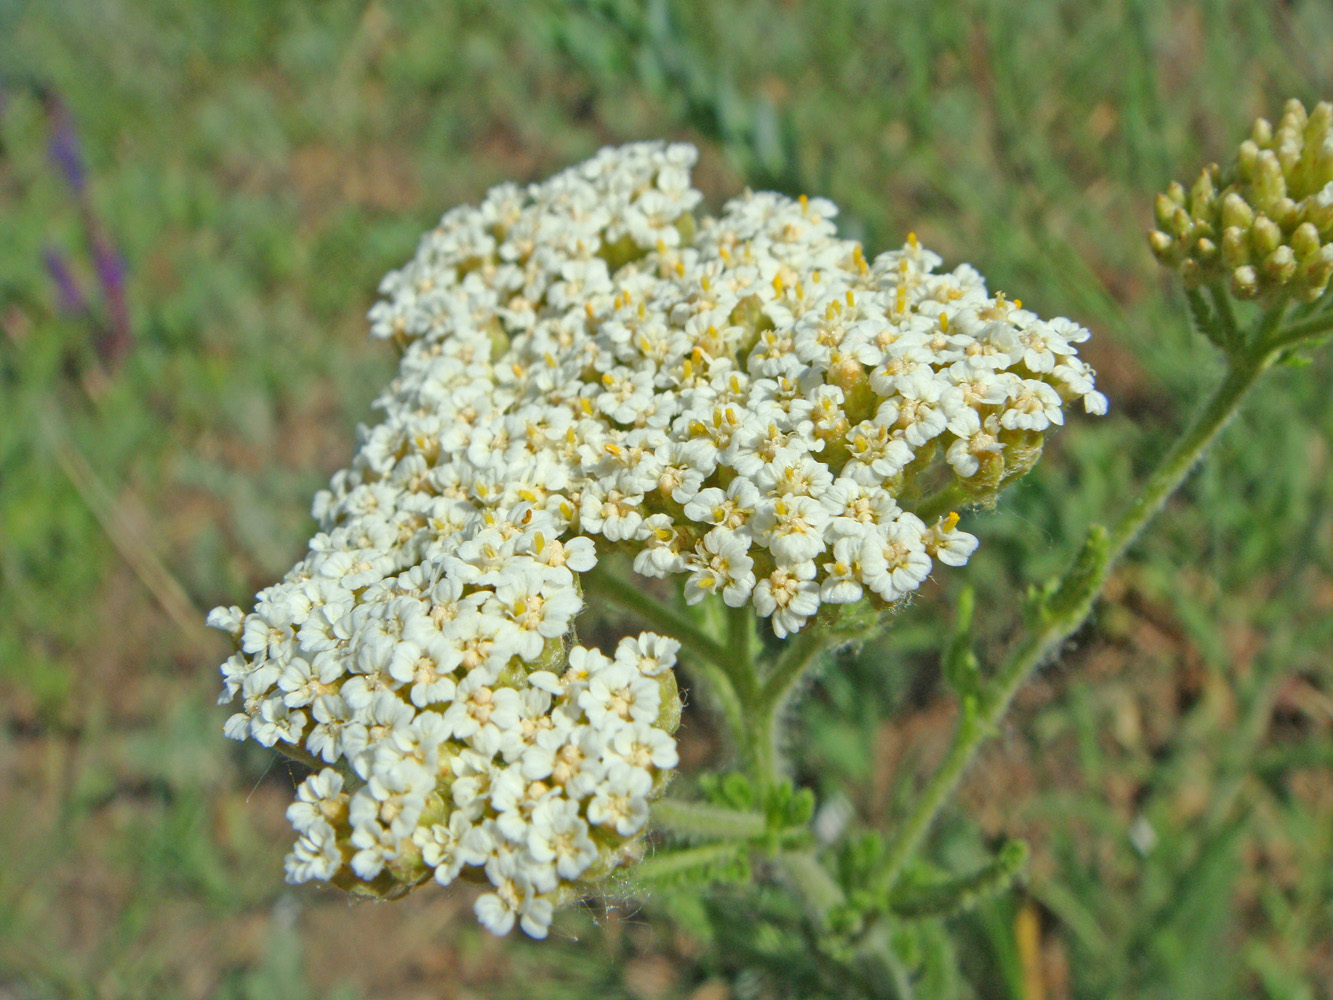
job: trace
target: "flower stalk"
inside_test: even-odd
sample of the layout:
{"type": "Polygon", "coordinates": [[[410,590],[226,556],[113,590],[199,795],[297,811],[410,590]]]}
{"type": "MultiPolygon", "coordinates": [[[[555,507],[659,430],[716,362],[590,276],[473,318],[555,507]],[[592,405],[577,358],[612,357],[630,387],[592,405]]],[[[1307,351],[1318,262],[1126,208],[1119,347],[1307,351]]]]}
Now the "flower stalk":
{"type": "Polygon", "coordinates": [[[1219,309],[1212,333],[1236,345],[1228,355],[1228,372],[1186,433],[1176,441],[1144,484],[1142,490],[1110,531],[1094,527],[1081,557],[1052,589],[1038,616],[1040,624],[1020,641],[1000,668],[984,686],[979,700],[966,699],[946,756],[922,790],[890,842],[876,884],[877,893],[892,893],[908,861],[915,855],[941,809],[949,799],[980,746],[995,730],[1019,689],[1083,623],[1111,573],[1134,540],[1181,484],[1234,414],[1281,348],[1316,336],[1326,328],[1313,322],[1275,329],[1281,317],[1281,305],[1264,312],[1245,335],[1228,333],[1234,320],[1219,309]]]}

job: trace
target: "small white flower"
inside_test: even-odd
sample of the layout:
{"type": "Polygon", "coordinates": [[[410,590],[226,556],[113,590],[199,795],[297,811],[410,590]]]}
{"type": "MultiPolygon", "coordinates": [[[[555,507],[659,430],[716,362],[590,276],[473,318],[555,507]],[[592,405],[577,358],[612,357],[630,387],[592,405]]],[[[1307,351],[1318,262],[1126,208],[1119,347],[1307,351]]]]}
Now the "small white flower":
{"type": "Polygon", "coordinates": [[[616,730],[611,740],[607,755],[608,760],[618,759],[634,767],[646,770],[653,768],[664,770],[675,768],[679,760],[674,739],[662,730],[643,722],[632,722],[616,730]]]}
{"type": "Polygon", "coordinates": [[[1043,431],[1053,424],[1063,424],[1062,401],[1053,387],[1044,382],[1028,379],[1023,382],[1020,390],[1010,401],[1008,407],[999,418],[1001,426],[1009,430],[1043,431]]]}
{"type": "Polygon", "coordinates": [[[315,879],[328,881],[335,875],[342,864],[342,856],[335,829],[325,819],[317,819],[301,831],[293,850],[286,856],[285,865],[286,882],[297,884],[315,879]]]}
{"type": "Polygon", "coordinates": [[[263,746],[272,746],[280,740],[289,743],[298,743],[307,718],[304,712],[291,710],[281,697],[270,697],[261,702],[259,715],[252,720],[251,731],[252,737],[263,746]]]}
{"type": "Polygon", "coordinates": [[[714,529],[697,544],[694,552],[686,557],[686,565],[693,570],[685,585],[685,598],[688,605],[698,604],[706,594],[721,593],[724,601],[730,607],[742,607],[754,588],[753,560],[749,554],[749,535],[731,531],[714,529]]]}
{"type": "Polygon", "coordinates": [[[803,565],[791,568],[781,567],[759,581],[755,588],[754,601],[756,610],[761,616],[771,618],[773,630],[781,638],[799,630],[808,618],[819,609],[819,585],[814,581],[815,569],[812,562],[803,565]]]}
{"type": "Polygon", "coordinates": [[[829,520],[829,510],[809,496],[781,496],[773,500],[763,502],[756,513],[753,528],[759,540],[767,546],[780,565],[791,566],[807,562],[824,550],[826,543],[823,529],[829,520]]]}
{"type": "Polygon", "coordinates": [[[399,851],[398,839],[389,830],[372,820],[354,827],[350,840],[351,846],[356,848],[350,863],[355,874],[363,880],[370,881],[377,877],[387,863],[396,859],[399,851]]]}
{"type": "Polygon", "coordinates": [[[288,809],[286,814],[289,821],[298,832],[304,832],[317,822],[326,822],[338,819],[345,810],[348,797],[343,791],[343,776],[330,768],[326,768],[306,778],[297,789],[297,800],[288,809]]]}
{"type": "Polygon", "coordinates": [[[923,534],[923,542],[926,552],[934,558],[949,566],[963,566],[979,544],[976,537],[956,528],[959,519],[957,513],[951,513],[940,520],[923,534]]]}
{"type": "Polygon", "coordinates": [[[651,722],[657,718],[661,704],[661,688],[657,682],[620,663],[613,663],[591,677],[587,689],[579,696],[578,705],[583,708],[593,726],[599,729],[612,729],[628,721],[651,722]]]}
{"type": "Polygon", "coordinates": [[[647,822],[649,812],[646,798],[652,786],[651,775],[646,770],[623,764],[610,769],[605,779],[599,784],[587,809],[588,820],[595,825],[609,826],[622,836],[632,836],[647,822]]]}
{"type": "Polygon", "coordinates": [[[656,677],[668,671],[675,663],[681,644],[678,640],[652,633],[645,632],[636,637],[626,637],[620,640],[615,653],[614,662],[628,665],[646,677],[656,677]]]}
{"type": "MultiPolygon", "coordinates": [[[[916,590],[929,574],[931,561],[924,548],[924,527],[918,519],[909,514],[903,514],[878,542],[883,561],[882,570],[877,562],[875,575],[866,577],[866,584],[887,602],[896,601],[916,590]]],[[[863,561],[863,567],[870,571],[863,561]]]]}
{"type": "Polygon", "coordinates": [[[578,879],[598,857],[597,847],[588,835],[588,825],[580,815],[578,803],[567,799],[551,797],[541,801],[534,810],[527,840],[527,848],[534,859],[541,863],[554,863],[558,876],[569,880],[578,879]]]}

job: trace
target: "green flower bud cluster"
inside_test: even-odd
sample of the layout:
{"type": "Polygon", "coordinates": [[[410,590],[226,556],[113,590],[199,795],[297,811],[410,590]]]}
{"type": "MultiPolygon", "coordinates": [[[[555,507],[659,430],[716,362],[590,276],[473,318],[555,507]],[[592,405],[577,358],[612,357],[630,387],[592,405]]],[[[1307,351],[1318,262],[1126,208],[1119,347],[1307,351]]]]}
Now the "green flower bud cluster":
{"type": "Polygon", "coordinates": [[[1176,181],[1155,200],[1156,229],[1149,234],[1150,245],[1162,264],[1179,270],[1188,288],[1220,282],[1237,298],[1270,302],[1289,296],[1309,303],[1323,294],[1333,274],[1333,103],[1321,102],[1308,112],[1299,100],[1290,100],[1276,129],[1265,118],[1256,120],[1250,138],[1240,144],[1234,163],[1224,170],[1211,163],[1188,190],[1176,181]]]}

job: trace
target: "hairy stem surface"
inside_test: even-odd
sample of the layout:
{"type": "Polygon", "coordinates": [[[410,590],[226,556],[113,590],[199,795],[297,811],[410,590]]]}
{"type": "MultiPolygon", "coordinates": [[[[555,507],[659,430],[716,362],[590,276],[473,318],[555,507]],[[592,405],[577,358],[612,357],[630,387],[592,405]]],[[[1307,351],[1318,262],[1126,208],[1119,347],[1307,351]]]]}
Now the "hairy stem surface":
{"type": "MultiPolygon", "coordinates": [[[[1171,448],[1148,479],[1140,493],[1105,539],[1105,547],[1094,565],[1075,564],[1054,590],[1055,598],[1039,616],[1038,623],[1015,648],[975,701],[966,703],[945,759],[931,777],[890,843],[875,886],[877,892],[889,893],[896,885],[908,860],[913,857],[944,803],[948,800],[982,742],[994,731],[1021,686],[1041,664],[1051,657],[1084,621],[1113,568],[1135,538],[1182,482],[1235,412],[1243,398],[1270,363],[1274,353],[1268,345],[1277,339],[1262,327],[1254,341],[1261,346],[1232,355],[1230,370],[1192,426],[1171,448]]],[[[1261,322],[1265,327],[1272,319],[1265,316],[1261,322]]]]}

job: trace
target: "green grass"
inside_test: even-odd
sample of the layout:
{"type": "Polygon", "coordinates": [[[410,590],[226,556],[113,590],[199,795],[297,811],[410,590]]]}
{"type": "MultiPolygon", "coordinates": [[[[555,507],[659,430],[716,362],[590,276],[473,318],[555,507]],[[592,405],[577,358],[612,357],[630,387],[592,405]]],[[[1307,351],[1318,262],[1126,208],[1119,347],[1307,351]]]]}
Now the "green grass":
{"type": "MultiPolygon", "coordinates": [[[[951,262],[965,260],[1043,314],[1069,314],[1095,329],[1089,353],[1113,406],[1109,418],[1071,421],[1033,477],[970,526],[984,542],[966,577],[977,587],[981,648],[992,663],[1016,627],[1022,588],[1063,567],[1089,520],[1110,519],[1219,371],[1145,247],[1153,193],[1231,149],[1256,114],[1276,116],[1285,97],[1332,98],[1333,11],[1320,2],[924,3],[399,3],[119,0],[0,1],[0,527],[0,991],[18,997],[781,996],[806,973],[780,898],[751,899],[761,931],[732,947],[709,948],[664,919],[672,900],[568,914],[550,943],[494,942],[472,925],[466,898],[428,890],[397,906],[359,907],[281,884],[290,774],[261,750],[226,744],[214,698],[223,644],[189,624],[194,609],[241,601],[303,552],[310,494],[351,454],[354,429],[395,364],[388,349],[367,344],[363,316],[381,274],[404,260],[438,213],[504,179],[536,179],[610,142],[668,135],[701,145],[700,183],[715,202],[749,184],[830,196],[843,207],[843,229],[883,249],[913,231],[951,262]],[[63,99],[82,142],[94,214],[126,260],[134,348],[102,376],[93,351],[102,312],[84,220],[47,151],[51,125],[35,87],[63,99]],[[93,317],[62,314],[43,257],[59,249],[91,298],[93,317]]],[[[932,842],[933,859],[966,868],[1003,835],[1027,836],[1034,850],[1026,887],[919,935],[920,996],[1333,998],[1333,487],[1329,352],[1271,379],[1135,550],[1092,623],[1028,691],[932,842]]],[[[935,659],[948,630],[948,593],[924,595],[887,637],[825,675],[801,714],[802,769],[824,797],[847,795],[863,824],[887,826],[949,733],[935,659]]]]}

